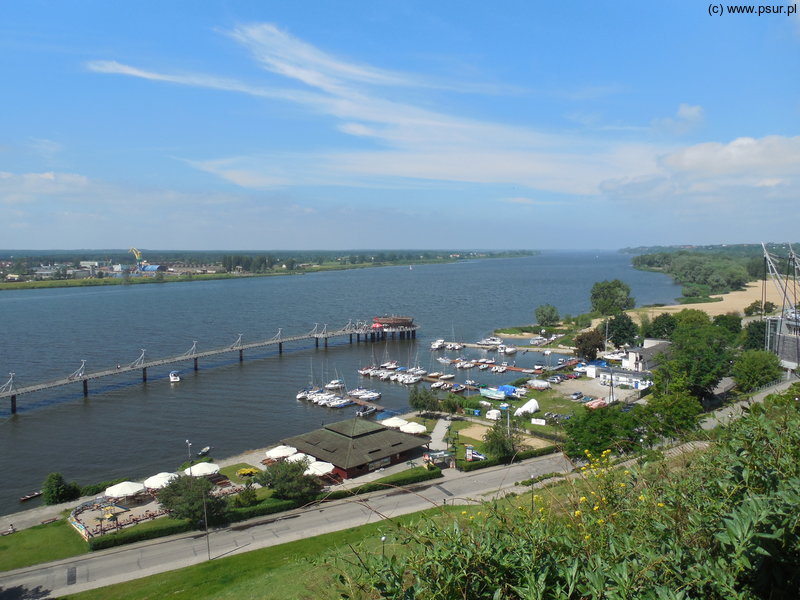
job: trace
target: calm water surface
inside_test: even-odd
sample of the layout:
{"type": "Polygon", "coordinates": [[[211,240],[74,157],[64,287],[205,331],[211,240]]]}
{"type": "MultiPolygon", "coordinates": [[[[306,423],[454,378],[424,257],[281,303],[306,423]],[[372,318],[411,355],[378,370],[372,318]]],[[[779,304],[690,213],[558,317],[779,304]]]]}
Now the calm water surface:
{"type": "MultiPolygon", "coordinates": [[[[378,268],[281,277],[100,288],[4,291],[0,295],[0,315],[5,330],[0,342],[0,373],[14,372],[17,386],[68,376],[86,359],[88,372],[133,362],[145,348],[148,360],[183,353],[197,340],[199,351],[233,344],[241,332],[244,343],[272,338],[280,327],[286,336],[309,332],[317,322],[335,329],[353,320],[384,314],[410,314],[421,327],[416,340],[353,345],[340,341],[316,350],[312,343],[286,345],[283,356],[264,350],[246,352],[243,364],[235,353],[200,361],[200,372],[191,371],[191,363],[148,370],[148,382],[143,385],[135,373],[90,383],[90,397],[82,397],[80,384],[18,397],[18,414],[11,417],[7,399],[0,407],[0,463],[5,478],[0,489],[0,515],[20,510],[19,497],[38,488],[49,472],[58,471],[81,485],[121,477],[140,479],[161,471],[174,469],[187,458],[186,438],[197,448],[209,445],[220,459],[353,416],[354,408],[332,410],[295,401],[295,392],[313,377],[319,382],[341,376],[351,388],[359,383],[356,368],[387,357],[433,370],[436,365],[428,346],[436,338],[476,341],[498,327],[531,323],[536,306],[553,303],[562,314],[580,314],[589,310],[589,292],[595,281],[618,278],[629,284],[638,304],[670,303],[681,291],[667,276],[632,270],[629,256],[605,252],[546,252],[534,257],[473,261],[452,264],[378,268]],[[171,385],[166,378],[170,369],[180,368],[183,381],[171,385]]],[[[369,381],[384,394],[380,404],[401,412],[407,408],[408,388],[395,384],[369,381]]],[[[465,375],[493,385],[509,382],[514,376],[472,372],[465,375]]],[[[516,355],[518,365],[529,367],[540,358],[539,354],[516,355]]]]}

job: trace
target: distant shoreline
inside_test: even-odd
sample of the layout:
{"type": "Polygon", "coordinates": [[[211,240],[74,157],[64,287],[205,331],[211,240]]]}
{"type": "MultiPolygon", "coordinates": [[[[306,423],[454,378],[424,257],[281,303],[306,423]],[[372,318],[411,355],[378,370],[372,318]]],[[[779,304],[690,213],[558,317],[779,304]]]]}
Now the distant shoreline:
{"type": "Polygon", "coordinates": [[[280,271],[265,273],[228,273],[187,274],[177,275],[165,274],[163,278],[134,276],[128,277],[112,277],[77,279],[28,281],[20,282],[0,282],[0,292],[6,290],[94,287],[103,286],[165,284],[170,283],[262,277],[292,276],[323,272],[398,266],[411,266],[437,264],[450,264],[465,260],[477,260],[521,257],[538,255],[539,251],[530,251],[529,253],[509,255],[490,255],[460,259],[456,258],[357,264],[349,265],[327,265],[301,269],[280,271]]]}

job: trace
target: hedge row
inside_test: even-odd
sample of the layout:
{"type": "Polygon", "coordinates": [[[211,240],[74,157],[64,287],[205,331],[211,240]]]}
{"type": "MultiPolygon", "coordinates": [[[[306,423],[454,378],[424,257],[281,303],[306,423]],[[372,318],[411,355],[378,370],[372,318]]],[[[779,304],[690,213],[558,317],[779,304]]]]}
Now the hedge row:
{"type": "Polygon", "coordinates": [[[95,496],[103,494],[107,488],[127,480],[127,478],[116,479],[84,486],[80,487],[80,496],[95,496]]]}
{"type": "Polygon", "coordinates": [[[302,506],[302,502],[290,500],[280,500],[272,498],[268,498],[258,504],[245,507],[231,508],[226,513],[226,520],[230,523],[240,522],[251,518],[287,511],[302,506]]]}
{"type": "Polygon", "coordinates": [[[134,527],[113,533],[91,538],[88,542],[90,551],[100,550],[146,540],[187,532],[193,529],[191,521],[187,519],[180,520],[168,518],[155,520],[146,527],[134,527]]]}
{"type": "Polygon", "coordinates": [[[385,490],[389,488],[403,487],[420,482],[443,477],[441,470],[437,467],[426,469],[422,467],[416,468],[389,476],[379,481],[364,484],[349,490],[343,490],[332,492],[325,494],[324,499],[329,500],[333,500],[371,492],[385,490]]]}
{"type": "Polygon", "coordinates": [[[548,446],[546,447],[528,450],[516,454],[512,461],[507,461],[494,458],[480,461],[465,462],[460,466],[461,470],[467,472],[499,465],[508,464],[511,462],[518,462],[526,459],[559,452],[558,446],[548,446]]]}

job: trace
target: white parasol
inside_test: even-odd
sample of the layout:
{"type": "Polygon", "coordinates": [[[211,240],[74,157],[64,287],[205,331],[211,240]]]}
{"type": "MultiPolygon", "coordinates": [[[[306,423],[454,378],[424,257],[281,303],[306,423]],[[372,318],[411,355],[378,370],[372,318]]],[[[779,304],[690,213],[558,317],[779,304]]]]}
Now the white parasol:
{"type": "Polygon", "coordinates": [[[285,445],[279,445],[265,452],[266,457],[272,459],[277,459],[289,457],[297,452],[297,449],[293,447],[285,445]]]}
{"type": "Polygon", "coordinates": [[[423,425],[419,423],[413,422],[409,422],[399,428],[401,432],[412,434],[421,434],[426,432],[427,428],[423,425]]]}
{"type": "Polygon", "coordinates": [[[191,476],[204,476],[218,473],[220,468],[216,463],[202,462],[194,465],[184,470],[184,474],[191,476]]]}
{"type": "Polygon", "coordinates": [[[304,453],[297,453],[287,457],[286,460],[290,462],[299,462],[305,460],[311,462],[315,459],[304,453]]]}
{"type": "Polygon", "coordinates": [[[120,482],[105,489],[105,496],[116,498],[131,496],[141,492],[145,490],[145,487],[143,483],[127,481],[120,482]]]}
{"type": "Polygon", "coordinates": [[[334,465],[328,462],[320,461],[314,461],[309,464],[308,467],[304,473],[304,475],[310,475],[321,476],[326,475],[332,473],[334,469],[334,465]]]}
{"type": "Polygon", "coordinates": [[[178,473],[161,472],[144,480],[143,484],[146,488],[153,489],[160,489],[166,486],[174,479],[178,477],[178,473]]]}
{"type": "Polygon", "coordinates": [[[391,417],[379,422],[386,427],[391,428],[398,429],[409,422],[398,417],[391,417]]]}

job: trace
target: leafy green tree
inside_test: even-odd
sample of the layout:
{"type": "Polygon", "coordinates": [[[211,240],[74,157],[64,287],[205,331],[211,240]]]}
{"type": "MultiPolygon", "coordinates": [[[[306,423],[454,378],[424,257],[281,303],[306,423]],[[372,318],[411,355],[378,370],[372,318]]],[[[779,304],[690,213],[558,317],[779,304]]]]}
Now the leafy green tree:
{"type": "Polygon", "coordinates": [[[776,310],[777,306],[773,303],[769,301],[767,301],[762,304],[762,301],[756,300],[746,307],[745,306],[744,312],[745,316],[751,316],[764,314],[768,314],[776,310]]]}
{"type": "Polygon", "coordinates": [[[158,498],[159,504],[169,511],[170,517],[181,519],[188,519],[199,527],[205,522],[206,516],[209,524],[218,523],[224,520],[225,500],[211,495],[213,485],[206,477],[194,477],[182,475],[172,480],[166,486],[159,491],[158,498]]]}
{"type": "Polygon", "coordinates": [[[255,477],[257,482],[272,489],[274,498],[305,501],[312,499],[319,493],[323,486],[322,481],[317,477],[303,474],[308,466],[308,461],[293,462],[289,461],[279,461],[255,477]]]}
{"type": "Polygon", "coordinates": [[[627,345],[631,345],[635,342],[638,329],[630,316],[625,313],[621,313],[611,318],[608,322],[608,338],[614,345],[617,348],[627,345]]]}
{"type": "Polygon", "coordinates": [[[42,497],[44,505],[50,505],[57,504],[74,500],[80,497],[80,487],[75,483],[67,483],[61,473],[53,472],[47,476],[42,486],[42,497]]]}
{"type": "Polygon", "coordinates": [[[674,315],[667,313],[661,313],[653,319],[648,328],[643,333],[645,337],[658,339],[669,340],[673,332],[677,326],[677,321],[674,315]]]}
{"type": "Polygon", "coordinates": [[[748,392],[779,379],[783,372],[779,357],[771,352],[763,350],[745,350],[734,363],[732,369],[733,376],[739,388],[744,392],[748,392]]]}
{"type": "Polygon", "coordinates": [[[413,387],[409,393],[409,406],[416,411],[424,413],[425,412],[432,412],[437,410],[439,406],[439,401],[434,392],[427,388],[421,388],[413,387]]]}
{"type": "Polygon", "coordinates": [[[691,327],[699,327],[710,324],[711,320],[707,313],[698,309],[684,309],[674,314],[676,325],[684,328],[691,327]]]}
{"type": "Polygon", "coordinates": [[[620,280],[616,279],[615,280],[598,282],[593,285],[590,296],[592,310],[602,315],[615,315],[623,311],[634,308],[635,304],[635,300],[630,295],[631,290],[629,286],[620,280]]]}
{"type": "Polygon", "coordinates": [[[702,406],[696,397],[692,396],[689,390],[686,377],[678,375],[668,385],[660,380],[667,375],[662,370],[655,374],[654,387],[655,391],[649,396],[647,405],[643,412],[643,419],[649,430],[659,437],[676,438],[698,428],[698,417],[702,411],[702,406]]]}
{"type": "Polygon", "coordinates": [[[577,335],[574,340],[577,355],[585,358],[588,360],[592,360],[596,359],[599,350],[604,348],[604,337],[602,333],[595,329],[589,331],[583,332],[577,335]]]}
{"type": "Polygon", "coordinates": [[[628,451],[639,446],[639,434],[636,429],[640,424],[640,417],[638,407],[628,412],[623,412],[618,404],[592,410],[587,409],[574,415],[565,425],[567,436],[565,451],[569,456],[576,457],[583,456],[586,450],[596,454],[608,449],[616,449],[620,451],[628,451]]]}
{"type": "Polygon", "coordinates": [[[742,327],[742,319],[737,313],[728,313],[726,314],[718,315],[714,316],[712,322],[717,325],[730,332],[733,337],[737,336],[741,333],[742,327]]]}
{"type": "Polygon", "coordinates": [[[443,399],[441,403],[441,406],[447,414],[453,415],[457,413],[461,407],[461,402],[459,397],[453,394],[448,394],[448,396],[443,399]]]}
{"type": "Polygon", "coordinates": [[[257,493],[252,480],[248,479],[245,483],[244,488],[232,498],[231,503],[234,507],[246,507],[254,505],[258,502],[257,493]]]}
{"type": "Polygon", "coordinates": [[[742,345],[744,350],[762,350],[765,348],[766,330],[766,322],[762,320],[750,321],[744,329],[744,339],[742,345]]]}
{"type": "Polygon", "coordinates": [[[728,331],[712,324],[696,326],[690,321],[677,327],[672,337],[672,345],[669,352],[669,359],[661,368],[667,371],[665,380],[674,381],[679,377],[685,376],[689,392],[698,399],[708,396],[713,389],[728,372],[732,356],[730,348],[730,337],[728,331]]]}
{"type": "Polygon", "coordinates": [[[560,317],[557,308],[551,304],[544,304],[536,308],[535,313],[537,324],[546,327],[554,326],[558,324],[560,317]]]}
{"type": "Polygon", "coordinates": [[[491,457],[496,458],[502,462],[507,462],[511,460],[520,447],[521,443],[521,436],[513,430],[508,431],[506,424],[499,420],[483,435],[484,448],[491,457]]]}

